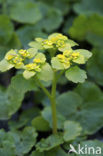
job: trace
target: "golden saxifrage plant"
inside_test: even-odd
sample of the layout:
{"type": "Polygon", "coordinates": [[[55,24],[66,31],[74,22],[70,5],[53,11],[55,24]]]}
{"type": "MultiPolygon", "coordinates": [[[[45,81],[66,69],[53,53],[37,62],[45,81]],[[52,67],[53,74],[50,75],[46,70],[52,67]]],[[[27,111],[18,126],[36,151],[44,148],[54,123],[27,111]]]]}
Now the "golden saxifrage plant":
{"type": "Polygon", "coordinates": [[[0,63],[0,70],[3,72],[8,70],[14,67],[17,69],[21,70],[25,79],[29,79],[33,77],[36,81],[39,86],[44,92],[48,97],[51,103],[52,115],[53,133],[56,134],[57,132],[57,124],[56,103],[56,88],[59,78],[64,74],[67,79],[75,83],[83,83],[87,77],[86,72],[82,69],[79,68],[78,65],[85,64],[86,62],[92,55],[88,50],[80,49],[73,50],[73,46],[78,46],[78,44],[71,40],[66,36],[63,35],[59,33],[54,33],[50,35],[49,35],[47,39],[40,38],[36,38],[35,41],[30,42],[29,45],[31,48],[25,50],[23,49],[19,50],[15,49],[14,50],[12,49],[6,54],[4,58],[0,63]],[[51,91],[47,89],[44,85],[43,81],[51,81],[52,83],[51,91]]]}

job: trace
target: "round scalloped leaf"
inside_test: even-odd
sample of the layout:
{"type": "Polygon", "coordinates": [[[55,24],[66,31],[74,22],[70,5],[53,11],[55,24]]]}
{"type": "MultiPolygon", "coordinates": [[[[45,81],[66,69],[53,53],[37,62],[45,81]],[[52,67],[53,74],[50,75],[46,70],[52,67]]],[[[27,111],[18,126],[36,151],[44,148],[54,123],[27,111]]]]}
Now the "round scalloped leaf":
{"type": "Polygon", "coordinates": [[[65,75],[67,79],[75,83],[79,83],[77,82],[83,83],[87,77],[86,74],[86,72],[78,67],[77,66],[73,66],[75,67],[72,67],[66,71],[65,75]]]}
{"type": "Polygon", "coordinates": [[[82,49],[78,49],[73,52],[79,52],[81,56],[82,55],[83,55],[85,60],[85,63],[92,55],[92,53],[88,50],[82,49]]]}
{"type": "Polygon", "coordinates": [[[33,127],[28,127],[24,128],[22,132],[20,131],[10,131],[9,133],[14,139],[15,151],[16,155],[23,155],[29,152],[35,144],[36,143],[36,139],[38,135],[37,134],[37,133],[33,127]]]}
{"type": "Polygon", "coordinates": [[[101,0],[97,1],[99,0],[82,0],[81,2],[74,5],[74,9],[76,13],[81,14],[89,15],[96,14],[103,15],[103,8],[102,10],[103,6],[103,1],[101,0]]]}
{"type": "Polygon", "coordinates": [[[53,72],[51,66],[47,63],[46,63],[42,66],[41,70],[42,71],[38,73],[37,76],[40,80],[47,81],[49,81],[53,79],[53,72]]]}
{"type": "Polygon", "coordinates": [[[57,8],[48,7],[47,11],[48,10],[46,13],[46,16],[37,24],[40,24],[42,29],[43,29],[47,32],[51,32],[57,29],[61,24],[63,20],[62,14],[60,10],[56,9],[57,8]]]}
{"type": "Polygon", "coordinates": [[[103,18],[102,16],[94,15],[88,17],[84,15],[81,15],[76,18],[75,19],[73,23],[73,24],[69,30],[69,34],[70,34],[72,38],[76,39],[81,41],[86,40],[93,45],[97,47],[103,48],[103,43],[102,45],[103,37],[103,31],[102,27],[103,23],[103,18]],[[84,26],[85,24],[85,28],[84,26]]]}
{"type": "Polygon", "coordinates": [[[75,91],[76,92],[69,93],[69,92],[61,94],[57,99],[57,111],[61,113],[67,120],[70,120],[79,122],[83,129],[83,132],[86,134],[93,134],[100,129],[103,125],[102,120],[103,122],[103,94],[99,88],[94,84],[89,82],[85,82],[84,84],[79,84],[75,91]]]}
{"type": "Polygon", "coordinates": [[[6,91],[4,91],[0,90],[0,107],[1,109],[0,114],[0,118],[1,120],[5,120],[11,117],[20,107],[22,103],[22,101],[26,92],[28,91],[35,90],[36,88],[35,84],[35,80],[33,79],[28,80],[24,79],[22,75],[17,75],[13,77],[11,81],[11,83],[6,91]]]}
{"type": "Polygon", "coordinates": [[[79,64],[85,64],[88,59],[92,56],[92,53],[87,50],[83,49],[78,49],[73,52],[79,52],[80,56],[79,54],[79,57],[76,59],[72,61],[79,64]]]}
{"type": "Polygon", "coordinates": [[[92,58],[88,61],[87,65],[87,69],[88,73],[90,76],[91,78],[92,76],[92,80],[93,78],[96,82],[97,83],[102,86],[103,86],[103,50],[95,49],[93,49],[93,54],[92,58]]]}
{"type": "Polygon", "coordinates": [[[32,58],[37,54],[37,50],[34,48],[30,48],[26,50],[29,52],[30,56],[30,58],[32,58]]]}
{"type": "Polygon", "coordinates": [[[15,149],[14,140],[12,136],[11,136],[6,132],[2,129],[0,131],[0,155],[2,156],[6,156],[8,153],[8,156],[14,156],[15,154],[15,149]]]}
{"type": "Polygon", "coordinates": [[[39,29],[39,26],[35,25],[36,26],[32,25],[26,25],[24,26],[23,26],[17,29],[16,33],[17,33],[22,44],[24,48],[27,48],[28,43],[34,39],[36,37],[45,37],[43,38],[47,37],[47,35],[44,31],[43,33],[40,27],[39,29]]]}
{"type": "Polygon", "coordinates": [[[82,130],[82,129],[79,123],[72,121],[65,121],[64,124],[64,136],[63,137],[66,142],[69,141],[77,139],[75,138],[79,136],[82,130]]]}
{"type": "Polygon", "coordinates": [[[59,112],[64,116],[67,118],[69,114],[70,115],[71,115],[77,111],[77,106],[78,108],[80,104],[81,106],[83,99],[82,101],[81,95],[80,97],[77,93],[70,91],[68,92],[66,92],[57,97],[57,101],[56,99],[57,103],[57,108],[58,112],[59,112]],[[64,102],[64,106],[63,104],[64,102]]]}
{"type": "Polygon", "coordinates": [[[36,3],[25,1],[19,1],[15,3],[10,7],[10,17],[11,19],[21,23],[25,23],[34,24],[39,21],[42,17],[41,13],[36,3]]]}
{"type": "Polygon", "coordinates": [[[42,62],[43,64],[46,60],[46,58],[44,54],[42,53],[38,53],[35,57],[35,59],[40,59],[42,62]]]}
{"type": "Polygon", "coordinates": [[[55,69],[59,70],[63,70],[64,68],[63,64],[61,63],[57,57],[53,57],[51,61],[52,67],[55,69]]]}
{"type": "Polygon", "coordinates": [[[14,67],[15,66],[11,64],[6,61],[6,59],[2,59],[4,60],[0,61],[0,71],[3,72],[4,72],[14,67]]]}
{"type": "Polygon", "coordinates": [[[36,49],[36,50],[40,50],[43,49],[42,45],[36,41],[33,41],[29,43],[29,46],[36,49]]]}
{"type": "MultiPolygon", "coordinates": [[[[73,22],[73,23],[69,30],[69,34],[70,34],[72,38],[76,39],[81,41],[84,40],[86,35],[88,26],[88,22],[86,21],[88,21],[86,16],[85,15],[81,15],[76,18],[75,19],[73,22]],[[85,26],[86,27],[83,26],[84,24],[85,26]]],[[[90,28],[90,25],[89,26],[90,28]]]]}
{"type": "Polygon", "coordinates": [[[46,151],[48,151],[60,145],[61,144],[63,144],[64,140],[63,142],[63,137],[58,135],[53,135],[49,136],[49,137],[45,139],[41,139],[40,142],[39,141],[36,145],[36,149],[41,152],[46,151]]]}
{"type": "Polygon", "coordinates": [[[36,130],[39,131],[49,131],[50,129],[49,124],[42,116],[38,116],[32,120],[32,126],[35,127],[36,130]]]}
{"type": "Polygon", "coordinates": [[[39,109],[35,107],[36,108],[31,108],[23,111],[19,116],[19,119],[15,120],[17,121],[11,120],[9,120],[8,125],[9,125],[9,129],[12,130],[16,130],[24,127],[25,126],[30,125],[33,118],[38,116],[40,114],[40,110],[39,109]]]}
{"type": "Polygon", "coordinates": [[[23,72],[23,75],[25,79],[29,79],[35,75],[36,73],[34,71],[30,71],[26,70],[23,72]]]}

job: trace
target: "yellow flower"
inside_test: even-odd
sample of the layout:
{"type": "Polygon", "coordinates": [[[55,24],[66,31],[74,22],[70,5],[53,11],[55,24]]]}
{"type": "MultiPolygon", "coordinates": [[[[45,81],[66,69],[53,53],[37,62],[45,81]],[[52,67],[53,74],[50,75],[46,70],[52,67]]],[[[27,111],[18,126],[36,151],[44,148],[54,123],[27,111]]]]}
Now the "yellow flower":
{"type": "Polygon", "coordinates": [[[44,40],[42,43],[42,45],[45,45],[52,46],[53,42],[52,44],[52,41],[48,40],[44,40]]]}
{"type": "Polygon", "coordinates": [[[63,40],[62,41],[69,39],[67,37],[61,34],[57,34],[57,35],[51,37],[50,40],[54,43],[55,43],[59,40],[63,40]]]}
{"type": "Polygon", "coordinates": [[[41,63],[42,62],[39,58],[35,58],[33,61],[36,63],[41,63]]]}
{"type": "Polygon", "coordinates": [[[65,69],[69,68],[71,63],[70,62],[70,58],[63,55],[64,54],[61,54],[57,55],[57,57],[59,60],[63,65],[65,69]]]}
{"type": "Polygon", "coordinates": [[[18,53],[22,55],[24,57],[30,57],[30,55],[28,51],[26,50],[21,49],[21,50],[18,51],[18,53]]]}
{"type": "Polygon", "coordinates": [[[66,56],[70,56],[72,52],[70,51],[72,50],[66,50],[62,53],[66,56]]]}
{"type": "Polygon", "coordinates": [[[7,55],[6,59],[9,61],[13,59],[14,57],[14,55],[10,54],[8,55],[7,55]]]}
{"type": "Polygon", "coordinates": [[[79,52],[73,52],[72,55],[73,59],[79,58],[77,57],[80,55],[79,52]]]}
{"type": "Polygon", "coordinates": [[[15,64],[23,61],[23,59],[18,56],[17,56],[13,59],[13,63],[15,63],[15,64]]]}
{"type": "Polygon", "coordinates": [[[61,54],[59,54],[56,56],[60,59],[65,59],[65,56],[61,54]]]}
{"type": "Polygon", "coordinates": [[[36,71],[40,72],[41,71],[40,66],[35,63],[31,63],[26,65],[26,69],[30,71],[36,71]]]}
{"type": "Polygon", "coordinates": [[[62,48],[66,45],[65,44],[64,40],[58,40],[56,44],[56,47],[58,48],[62,48]]]}

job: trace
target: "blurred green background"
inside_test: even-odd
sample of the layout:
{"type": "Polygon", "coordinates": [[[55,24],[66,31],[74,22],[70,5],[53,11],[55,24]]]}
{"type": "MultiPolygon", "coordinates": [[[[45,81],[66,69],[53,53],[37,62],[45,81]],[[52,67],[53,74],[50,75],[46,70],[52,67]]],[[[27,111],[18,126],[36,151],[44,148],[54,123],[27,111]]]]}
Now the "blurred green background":
{"type": "Polygon", "coordinates": [[[103,59],[102,61],[103,55],[103,1],[101,0],[16,0],[0,0],[0,60],[2,59],[7,51],[12,48],[18,49],[23,48],[28,48],[28,43],[36,37],[45,37],[49,34],[55,32],[60,32],[65,34],[79,43],[81,48],[85,48],[91,50],[93,50],[92,51],[94,55],[93,56],[87,65],[87,70],[88,74],[92,80],[96,82],[98,85],[103,86],[103,59]]]}

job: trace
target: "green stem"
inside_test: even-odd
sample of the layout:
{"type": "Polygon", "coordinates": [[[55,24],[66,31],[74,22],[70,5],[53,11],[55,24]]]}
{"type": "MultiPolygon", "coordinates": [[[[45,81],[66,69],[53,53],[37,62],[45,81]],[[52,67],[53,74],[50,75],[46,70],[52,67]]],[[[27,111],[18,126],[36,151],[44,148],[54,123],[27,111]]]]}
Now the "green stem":
{"type": "Polygon", "coordinates": [[[51,96],[49,92],[44,86],[38,78],[36,78],[37,81],[40,87],[48,97],[51,101],[51,96]]]}
{"type": "Polygon", "coordinates": [[[53,129],[53,133],[56,134],[57,134],[57,119],[56,106],[56,75],[54,71],[54,76],[52,86],[51,97],[51,101],[52,115],[53,129]]]}
{"type": "Polygon", "coordinates": [[[49,92],[44,86],[38,78],[36,76],[36,80],[38,84],[40,87],[48,97],[50,99],[52,111],[52,115],[53,129],[53,134],[57,134],[57,121],[56,106],[56,81],[57,83],[56,74],[54,70],[54,75],[52,85],[51,95],[49,92]]]}

